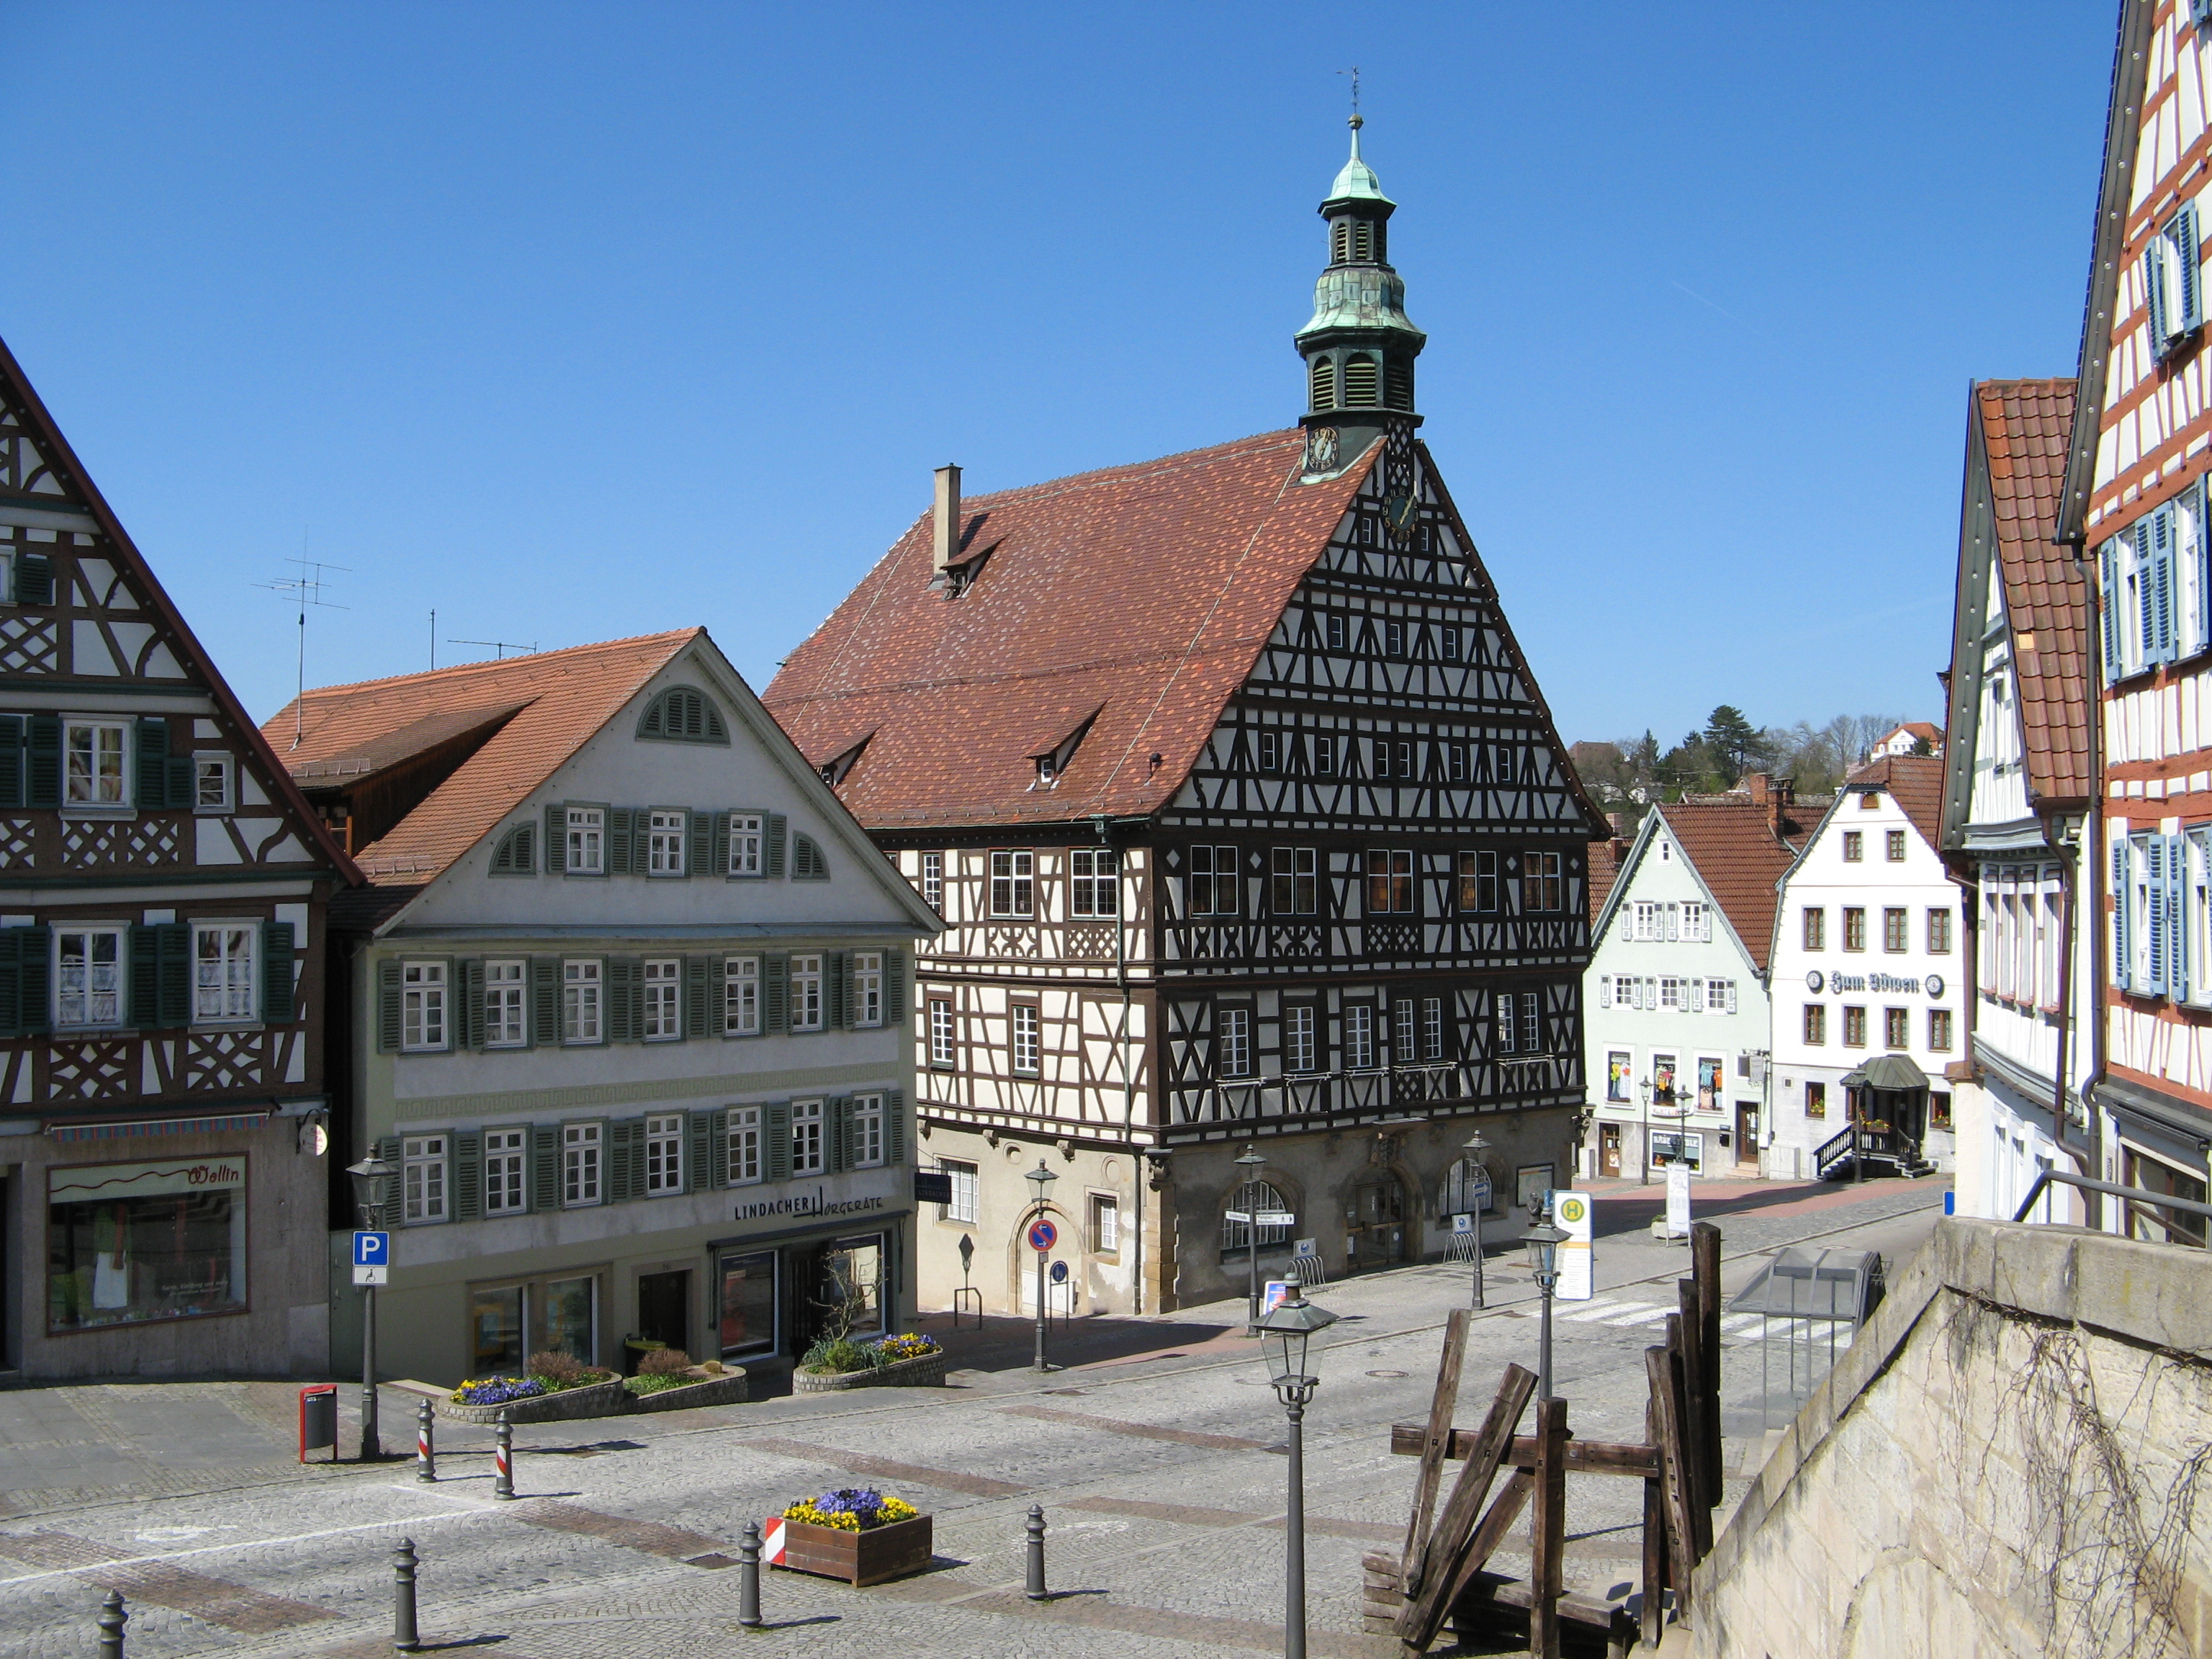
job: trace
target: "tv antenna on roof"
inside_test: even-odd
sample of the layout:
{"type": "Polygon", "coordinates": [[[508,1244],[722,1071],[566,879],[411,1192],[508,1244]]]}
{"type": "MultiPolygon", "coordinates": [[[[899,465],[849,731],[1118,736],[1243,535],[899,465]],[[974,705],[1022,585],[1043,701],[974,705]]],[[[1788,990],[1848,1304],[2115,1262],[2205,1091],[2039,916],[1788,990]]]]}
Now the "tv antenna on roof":
{"type": "Polygon", "coordinates": [[[538,647],[537,642],[524,643],[465,640],[448,637],[447,644],[471,645],[495,649],[495,660],[502,660],[505,649],[514,649],[522,654],[535,653],[538,647]]]}
{"type": "Polygon", "coordinates": [[[305,556],[307,537],[303,529],[303,555],[286,560],[301,568],[298,574],[253,585],[283,596],[298,604],[298,677],[295,700],[295,731],[291,747],[298,747],[303,736],[305,631],[307,606],[346,610],[350,609],[322,598],[328,583],[322,574],[327,570],[351,574],[350,568],[312,560],[305,556]]]}

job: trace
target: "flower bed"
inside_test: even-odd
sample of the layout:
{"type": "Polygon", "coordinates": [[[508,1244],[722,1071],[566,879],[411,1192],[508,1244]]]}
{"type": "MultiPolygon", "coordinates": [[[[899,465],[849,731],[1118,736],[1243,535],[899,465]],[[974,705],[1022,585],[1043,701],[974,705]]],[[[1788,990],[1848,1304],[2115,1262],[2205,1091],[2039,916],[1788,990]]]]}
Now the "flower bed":
{"type": "Polygon", "coordinates": [[[769,1556],[773,1565],[839,1578],[859,1588],[921,1571],[933,1558],[933,1520],[902,1500],[870,1489],[840,1489],[790,1505],[781,1516],[771,1517],[767,1530],[773,1545],[769,1556]]]}
{"type": "Polygon", "coordinates": [[[939,1386],[944,1383],[946,1358],[943,1349],[928,1338],[910,1333],[864,1344],[842,1340],[818,1343],[804,1357],[793,1376],[794,1392],[819,1392],[872,1386],[939,1386]]]}
{"type": "Polygon", "coordinates": [[[607,1374],[604,1379],[559,1389],[519,1395],[498,1403],[469,1403],[455,1395],[434,1402],[439,1414],[459,1421],[483,1424],[495,1423],[503,1410],[513,1423],[553,1421],[617,1414],[628,1409],[629,1397],[622,1378],[607,1374]]]}
{"type": "Polygon", "coordinates": [[[749,1379],[744,1368],[731,1366],[709,1372],[703,1367],[695,1367],[684,1372],[628,1378],[628,1409],[636,1412],[662,1412],[744,1402],[749,1396],[749,1379]]]}

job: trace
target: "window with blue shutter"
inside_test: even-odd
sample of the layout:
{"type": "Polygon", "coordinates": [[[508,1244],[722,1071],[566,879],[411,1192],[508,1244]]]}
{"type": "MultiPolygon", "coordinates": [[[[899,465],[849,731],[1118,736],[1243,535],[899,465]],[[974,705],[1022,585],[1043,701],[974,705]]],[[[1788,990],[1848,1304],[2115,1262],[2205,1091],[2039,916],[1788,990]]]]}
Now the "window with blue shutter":
{"type": "Polygon", "coordinates": [[[2190,979],[2190,935],[2186,907],[2188,858],[2186,840],[2182,835],[2162,836],[2166,845],[2166,885],[2158,900],[2166,910],[2167,961],[2167,994],[2177,1002],[2187,999],[2190,979]]]}
{"type": "Polygon", "coordinates": [[[2173,660],[2175,656],[2174,609],[2174,563],[2175,515],[2171,503],[2156,510],[2148,519],[2148,577],[2145,589],[2144,661],[2147,665],[2173,660]]]}
{"type": "Polygon", "coordinates": [[[2121,653],[2118,633],[2119,616],[2116,600],[2120,546],[2115,538],[2106,542],[2100,550],[2100,580],[2098,607],[2103,645],[2105,682],[2109,685],[2120,678],[2121,653]]]}
{"type": "Polygon", "coordinates": [[[2115,819],[2109,825],[2112,909],[2112,975],[2114,985],[2123,990],[2134,990],[2133,981],[2130,914],[2132,895],[2130,880],[2130,848],[2124,823],[2115,819]]]}
{"type": "Polygon", "coordinates": [[[2162,358],[2166,353],[2172,332],[2167,281],[2170,252],[2162,236],[2154,238],[2142,257],[2142,271],[2154,356],[2162,358]]]}

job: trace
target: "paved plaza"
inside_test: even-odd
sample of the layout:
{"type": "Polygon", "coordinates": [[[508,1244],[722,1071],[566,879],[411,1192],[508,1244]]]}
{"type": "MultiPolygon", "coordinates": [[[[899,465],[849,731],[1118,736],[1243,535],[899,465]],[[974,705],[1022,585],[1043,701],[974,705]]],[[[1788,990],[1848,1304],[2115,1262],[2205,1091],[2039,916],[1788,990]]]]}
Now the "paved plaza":
{"type": "MultiPolygon", "coordinates": [[[[517,1503],[491,1498],[488,1432],[441,1422],[439,1483],[418,1484],[410,1462],[301,1468],[291,1454],[296,1384],[235,1382],[27,1389],[0,1395],[0,1596],[14,1653],[89,1656],[98,1601],[112,1587],[131,1598],[133,1656],[386,1654],[392,1550],[404,1534],[418,1547],[425,1644],[519,1659],[704,1654],[738,1641],[763,1654],[1158,1655],[1280,1650],[1285,1422],[1235,1304],[1154,1320],[1085,1321],[1052,1333],[1062,1369],[1042,1377],[1026,1369],[1031,1328],[1005,1321],[956,1334],[929,1320],[953,1349],[952,1387],[768,1400],[741,1407],[517,1428],[517,1503]],[[763,1575],[764,1632],[739,1632],[735,1547],[744,1524],[835,1485],[891,1490],[935,1516],[935,1569],[865,1591],[782,1571],[763,1575]],[[1022,1521],[1033,1503],[1048,1513],[1049,1602],[1023,1599],[1022,1521]]],[[[1359,1555],[1401,1540],[1414,1461],[1389,1454],[1389,1425],[1425,1413],[1444,1313],[1468,1300],[1468,1268],[1444,1263],[1369,1274],[1318,1293],[1339,1315],[1305,1432],[1310,1626],[1316,1655],[1391,1656],[1395,1643],[1359,1632],[1359,1555]]],[[[1594,1438],[1641,1438],[1644,1346],[1660,1339],[1687,1252],[1644,1231],[1659,1196],[1632,1184],[1600,1189],[1597,1299],[1559,1310],[1554,1370],[1576,1432],[1594,1438]]],[[[1895,1273],[1941,1212],[1941,1184],[1887,1182],[1860,1189],[1720,1182],[1698,1190],[1699,1211],[1723,1228],[1724,1286],[1732,1292],[1774,1248],[1799,1240],[1885,1251],[1895,1273]]],[[[1569,1579],[1601,1592],[1636,1577],[1638,1483],[1576,1475],[1568,1490],[1569,1579]]],[[[1517,1251],[1488,1262],[1489,1310],[1473,1322],[1459,1420],[1478,1417],[1506,1363],[1535,1364],[1534,1291],[1517,1251]]],[[[1723,1390],[1747,1435],[1729,1443],[1732,1500],[1761,1445],[1742,1403],[1758,1394],[1756,1331],[1732,1321],[1723,1355],[1723,1390]]],[[[382,1407],[387,1444],[412,1443],[413,1398],[387,1387],[382,1407]]],[[[1526,1520],[1499,1565],[1526,1568],[1526,1520]]]]}

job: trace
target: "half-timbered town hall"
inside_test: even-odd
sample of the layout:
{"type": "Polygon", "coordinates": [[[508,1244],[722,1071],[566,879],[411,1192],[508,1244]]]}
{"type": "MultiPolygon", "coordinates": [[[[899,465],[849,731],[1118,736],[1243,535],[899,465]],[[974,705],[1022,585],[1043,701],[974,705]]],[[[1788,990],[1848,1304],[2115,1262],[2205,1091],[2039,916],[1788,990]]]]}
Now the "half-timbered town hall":
{"type": "Polygon", "coordinates": [[[922,1304],[945,1306],[965,1283],[991,1308],[1035,1305],[1031,1170],[1048,1170],[1057,1290],[1073,1311],[1158,1311],[1219,1296],[1246,1279],[1246,1213],[1260,1216],[1261,1272],[1281,1273],[1294,1247],[1319,1256],[1330,1275],[1437,1253],[1482,1189],[1465,1145],[1478,1128],[1494,1208],[1568,1178],[1585,1103],[1579,984],[1589,957],[1586,852],[1608,826],[1582,790],[1462,519],[1416,430],[1415,362],[1426,338],[1410,321],[1386,242],[1394,207],[1358,151],[1322,205],[1330,252],[1311,320],[1297,335],[1309,408],[1295,429],[963,501],[957,468],[939,471],[935,503],[775,678],[766,703],[947,926],[916,964],[917,1103],[923,1164],[951,1174],[951,1198],[920,1223],[922,1304]]]}

